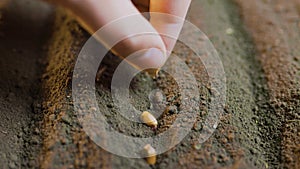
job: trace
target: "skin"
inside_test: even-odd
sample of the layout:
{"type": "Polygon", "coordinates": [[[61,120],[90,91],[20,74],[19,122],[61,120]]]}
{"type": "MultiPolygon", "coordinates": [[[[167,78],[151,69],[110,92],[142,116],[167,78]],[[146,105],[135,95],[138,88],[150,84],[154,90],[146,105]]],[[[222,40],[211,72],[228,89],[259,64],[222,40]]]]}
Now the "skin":
{"type": "Polygon", "coordinates": [[[65,7],[75,14],[82,25],[92,34],[101,28],[104,33],[96,35],[98,40],[104,44],[107,48],[111,49],[115,54],[124,58],[136,52],[136,56],[132,59],[128,58],[128,60],[131,64],[140,69],[151,68],[159,68],[163,66],[173,49],[183,25],[183,19],[175,19],[177,17],[185,19],[191,0],[111,0],[46,0],[46,1],[65,7]],[[154,12],[163,13],[176,16],[176,17],[167,17],[153,13],[148,21],[140,12],[149,12],[154,12]],[[126,16],[131,16],[134,15],[133,19],[126,19],[126,16]],[[116,40],[122,40],[115,45],[116,40]],[[120,22],[113,22],[117,20],[120,22]]]}

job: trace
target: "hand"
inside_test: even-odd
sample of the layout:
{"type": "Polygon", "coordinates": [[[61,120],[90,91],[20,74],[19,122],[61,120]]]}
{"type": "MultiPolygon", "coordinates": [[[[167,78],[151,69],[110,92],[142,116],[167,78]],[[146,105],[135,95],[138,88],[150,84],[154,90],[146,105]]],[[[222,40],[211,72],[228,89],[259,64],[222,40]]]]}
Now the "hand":
{"type": "Polygon", "coordinates": [[[151,14],[150,21],[144,18],[140,13],[140,11],[145,12],[145,11],[163,13],[174,15],[181,18],[185,18],[190,4],[191,0],[133,0],[133,2],[129,0],[48,0],[63,6],[71,10],[90,33],[95,33],[99,28],[104,29],[105,34],[99,35],[99,39],[106,47],[111,48],[114,53],[124,58],[129,55],[140,50],[139,56],[129,61],[131,63],[136,67],[142,69],[146,67],[161,68],[165,62],[173,49],[183,25],[183,19],[176,19],[176,17],[165,17],[166,15],[151,14]],[[124,39],[116,45],[110,44],[113,39],[124,39]],[[108,24],[120,18],[125,18],[123,22],[113,22],[116,24],[108,24]],[[131,16],[134,15],[134,19],[130,19],[126,20],[126,16],[131,16]],[[163,36],[164,35],[170,35],[175,38],[163,36]],[[131,36],[133,35],[141,35],[139,36],[131,36]]]}

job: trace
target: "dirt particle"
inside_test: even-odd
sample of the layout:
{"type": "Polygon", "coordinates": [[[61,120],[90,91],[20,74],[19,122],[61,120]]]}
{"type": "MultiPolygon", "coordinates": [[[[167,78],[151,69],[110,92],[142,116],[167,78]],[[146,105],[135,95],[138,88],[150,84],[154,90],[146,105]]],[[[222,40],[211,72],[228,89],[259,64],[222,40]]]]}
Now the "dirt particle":
{"type": "Polygon", "coordinates": [[[18,160],[18,156],[15,154],[10,154],[10,159],[15,162],[19,161],[18,160]]]}
{"type": "Polygon", "coordinates": [[[14,163],[16,162],[10,162],[9,164],[9,168],[12,169],[13,169],[17,168],[16,164],[14,163]]]}
{"type": "Polygon", "coordinates": [[[24,133],[28,133],[29,129],[28,127],[24,127],[23,129],[24,133]]]}
{"type": "Polygon", "coordinates": [[[37,135],[41,134],[40,133],[40,130],[37,128],[36,127],[33,133],[37,135]]]}
{"type": "Polygon", "coordinates": [[[168,107],[168,112],[171,114],[177,114],[178,113],[177,108],[177,107],[173,105],[168,107]]]}
{"type": "Polygon", "coordinates": [[[71,125],[72,121],[72,120],[69,116],[65,114],[66,115],[61,116],[63,117],[61,118],[64,123],[68,125],[71,125]]]}
{"type": "Polygon", "coordinates": [[[232,35],[234,32],[235,31],[231,28],[227,28],[225,32],[226,32],[227,35],[232,35]]]}
{"type": "Polygon", "coordinates": [[[103,67],[100,69],[98,71],[96,75],[96,82],[99,82],[103,73],[104,73],[107,68],[105,65],[104,67],[103,67]]]}
{"type": "Polygon", "coordinates": [[[228,142],[227,138],[223,138],[219,141],[221,141],[221,143],[226,144],[228,142]]]}
{"type": "Polygon", "coordinates": [[[51,114],[50,116],[49,114],[49,121],[51,121],[55,120],[55,114],[51,114]]]}
{"type": "Polygon", "coordinates": [[[193,148],[196,150],[200,150],[202,146],[202,145],[198,143],[194,143],[196,144],[193,144],[193,148]]]}
{"type": "Polygon", "coordinates": [[[9,132],[1,130],[1,133],[6,134],[9,132]]]}
{"type": "Polygon", "coordinates": [[[15,93],[11,92],[7,95],[7,99],[10,101],[13,101],[16,97],[15,93]]]}
{"type": "Polygon", "coordinates": [[[95,107],[91,107],[90,110],[93,111],[97,111],[97,108],[95,107]]]}
{"type": "Polygon", "coordinates": [[[107,106],[107,108],[113,108],[113,104],[109,103],[105,106],[107,106]]]}
{"type": "Polygon", "coordinates": [[[233,132],[228,133],[228,137],[227,135],[229,141],[234,141],[232,140],[236,137],[235,136],[233,132]]]}
{"type": "Polygon", "coordinates": [[[250,149],[250,153],[254,154],[254,155],[258,153],[258,151],[256,149],[252,148],[250,149]]]}
{"type": "Polygon", "coordinates": [[[39,144],[40,140],[39,142],[39,137],[35,136],[33,137],[32,138],[30,142],[31,144],[35,145],[39,144]]]}
{"type": "Polygon", "coordinates": [[[197,121],[198,122],[194,123],[193,128],[195,131],[200,131],[201,130],[203,126],[202,127],[202,123],[197,121]]]}

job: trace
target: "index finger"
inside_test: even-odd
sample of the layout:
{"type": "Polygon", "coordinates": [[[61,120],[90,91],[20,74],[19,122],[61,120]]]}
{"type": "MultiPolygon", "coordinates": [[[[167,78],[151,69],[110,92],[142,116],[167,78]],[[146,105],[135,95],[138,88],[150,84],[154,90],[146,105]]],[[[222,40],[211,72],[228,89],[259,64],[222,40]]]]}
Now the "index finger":
{"type": "Polygon", "coordinates": [[[150,8],[151,16],[150,21],[152,25],[160,34],[163,40],[168,51],[168,56],[171,53],[175,45],[182,28],[187,12],[191,2],[191,0],[150,0],[150,8]],[[163,13],[169,15],[162,15],[157,13],[163,13]]]}

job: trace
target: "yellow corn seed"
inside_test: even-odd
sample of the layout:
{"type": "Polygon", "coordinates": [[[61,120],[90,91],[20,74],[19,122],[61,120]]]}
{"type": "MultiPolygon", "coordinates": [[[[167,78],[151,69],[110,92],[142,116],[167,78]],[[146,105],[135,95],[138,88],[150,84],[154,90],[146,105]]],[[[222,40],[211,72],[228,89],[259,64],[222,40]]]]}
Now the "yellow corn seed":
{"type": "Polygon", "coordinates": [[[156,163],[156,152],[154,148],[149,144],[148,143],[145,147],[144,145],[144,150],[146,151],[147,155],[146,159],[148,164],[153,165],[156,163]]]}
{"type": "Polygon", "coordinates": [[[151,76],[151,77],[155,79],[157,77],[160,70],[161,69],[149,69],[145,71],[151,76]]]}
{"type": "Polygon", "coordinates": [[[151,127],[156,128],[157,128],[158,123],[156,119],[152,114],[147,111],[145,111],[141,114],[141,118],[140,116],[142,122],[151,127]]]}

